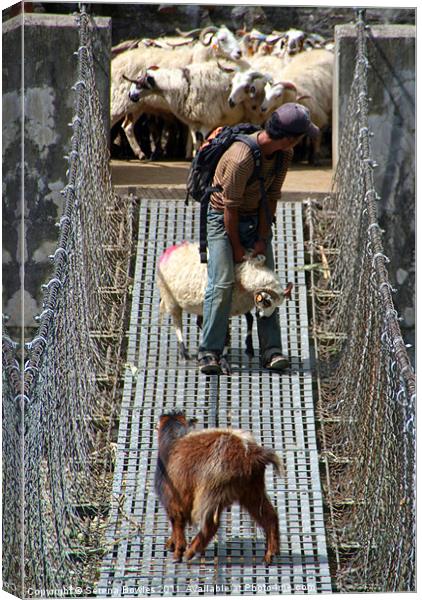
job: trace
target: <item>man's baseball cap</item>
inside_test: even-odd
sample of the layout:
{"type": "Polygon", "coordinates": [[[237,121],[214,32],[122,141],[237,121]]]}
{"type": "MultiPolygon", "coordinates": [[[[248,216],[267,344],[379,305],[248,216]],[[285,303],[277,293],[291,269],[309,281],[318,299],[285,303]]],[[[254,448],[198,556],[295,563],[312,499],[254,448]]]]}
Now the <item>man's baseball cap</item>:
{"type": "Polygon", "coordinates": [[[271,116],[272,120],[277,122],[277,126],[281,129],[284,135],[308,135],[309,137],[314,138],[318,136],[320,132],[319,128],[311,121],[309,109],[301,104],[295,103],[285,103],[275,110],[271,116]]]}

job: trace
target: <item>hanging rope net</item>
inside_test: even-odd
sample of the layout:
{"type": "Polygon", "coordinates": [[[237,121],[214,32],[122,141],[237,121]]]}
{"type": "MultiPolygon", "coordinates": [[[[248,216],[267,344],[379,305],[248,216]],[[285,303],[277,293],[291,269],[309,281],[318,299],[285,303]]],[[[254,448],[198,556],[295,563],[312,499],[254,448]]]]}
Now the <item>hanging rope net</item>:
{"type": "Polygon", "coordinates": [[[123,337],[131,240],[132,208],[113,193],[108,163],[109,155],[100,102],[95,82],[92,43],[93,24],[83,7],[78,17],[80,44],[73,58],[77,62],[78,78],[72,89],[75,99],[67,184],[63,191],[65,207],[59,223],[59,239],[56,251],[52,254],[53,275],[44,287],[43,307],[36,336],[22,348],[12,342],[5,332],[3,339],[3,451],[4,485],[3,546],[4,550],[3,575],[8,591],[28,596],[32,590],[62,590],[64,586],[76,586],[94,582],[102,519],[109,502],[113,463],[112,427],[118,406],[116,395],[123,337]]]}
{"type": "Polygon", "coordinates": [[[318,354],[319,416],[321,423],[321,441],[329,515],[326,525],[330,544],[334,550],[337,587],[342,591],[411,591],[415,587],[415,377],[400,330],[398,315],[392,299],[393,292],[386,267],[388,260],[383,251],[382,234],[377,218],[377,196],[373,175],[376,164],[372,157],[368,124],[368,63],[364,17],[361,11],[357,24],[357,47],[356,64],[335,178],[331,194],[321,205],[311,203],[309,213],[313,259],[323,265],[320,275],[312,274],[312,291],[314,311],[313,330],[318,354]]]}

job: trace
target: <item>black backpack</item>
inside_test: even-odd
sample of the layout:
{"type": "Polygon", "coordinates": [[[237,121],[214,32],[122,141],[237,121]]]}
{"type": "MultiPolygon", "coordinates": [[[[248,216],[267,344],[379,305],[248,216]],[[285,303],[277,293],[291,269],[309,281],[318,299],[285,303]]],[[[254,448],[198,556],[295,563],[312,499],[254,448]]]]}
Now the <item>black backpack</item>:
{"type": "Polygon", "coordinates": [[[187,176],[187,192],[185,203],[186,205],[190,196],[201,205],[200,210],[200,253],[201,263],[207,263],[207,242],[206,237],[207,212],[210,197],[212,193],[220,190],[221,188],[211,186],[216,167],[221,157],[233,142],[241,141],[248,145],[251,150],[255,164],[254,171],[247,184],[259,178],[261,190],[261,200],[264,204],[267,215],[270,221],[263,179],[261,175],[261,152],[257,143],[248,136],[260,130],[258,126],[246,123],[241,123],[234,126],[219,127],[210,134],[193,159],[187,176]]]}

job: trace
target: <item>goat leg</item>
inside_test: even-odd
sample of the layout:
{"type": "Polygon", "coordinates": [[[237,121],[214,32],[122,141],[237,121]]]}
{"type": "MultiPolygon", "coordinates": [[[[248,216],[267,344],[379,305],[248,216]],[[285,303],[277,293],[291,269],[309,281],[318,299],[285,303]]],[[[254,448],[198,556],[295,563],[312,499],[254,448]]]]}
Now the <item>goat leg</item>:
{"type": "Polygon", "coordinates": [[[165,544],[165,549],[170,551],[173,552],[174,552],[175,548],[175,544],[172,536],[170,537],[169,537],[165,544]]]}
{"type": "Polygon", "coordinates": [[[208,517],[207,518],[205,523],[201,529],[194,538],[188,547],[185,553],[185,557],[187,561],[191,560],[197,553],[201,554],[204,553],[207,546],[218,530],[220,519],[220,513],[218,510],[217,513],[208,517]]]}
{"type": "MultiPolygon", "coordinates": [[[[271,564],[273,556],[279,553],[280,547],[280,541],[279,526],[277,512],[264,492],[258,496],[254,495],[249,497],[244,496],[241,501],[241,505],[248,511],[251,516],[264,531],[266,538],[266,546],[264,560],[265,564],[271,564]]],[[[257,485],[254,489],[260,489],[257,485]]]]}
{"type": "Polygon", "coordinates": [[[186,524],[185,522],[179,518],[171,518],[172,530],[172,534],[167,542],[166,547],[172,551],[175,562],[181,562],[184,553],[186,548],[186,540],[184,532],[186,524]]]}

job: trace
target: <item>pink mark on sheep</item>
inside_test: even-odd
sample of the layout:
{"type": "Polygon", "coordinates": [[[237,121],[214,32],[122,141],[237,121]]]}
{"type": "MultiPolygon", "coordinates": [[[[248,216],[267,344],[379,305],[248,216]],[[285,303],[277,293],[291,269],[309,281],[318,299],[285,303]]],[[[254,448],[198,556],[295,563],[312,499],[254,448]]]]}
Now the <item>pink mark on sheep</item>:
{"type": "Polygon", "coordinates": [[[186,241],[181,242],[181,243],[173,245],[166,249],[164,251],[160,257],[159,260],[159,265],[165,264],[168,260],[173,252],[179,248],[183,246],[185,246],[189,243],[186,241]]]}

